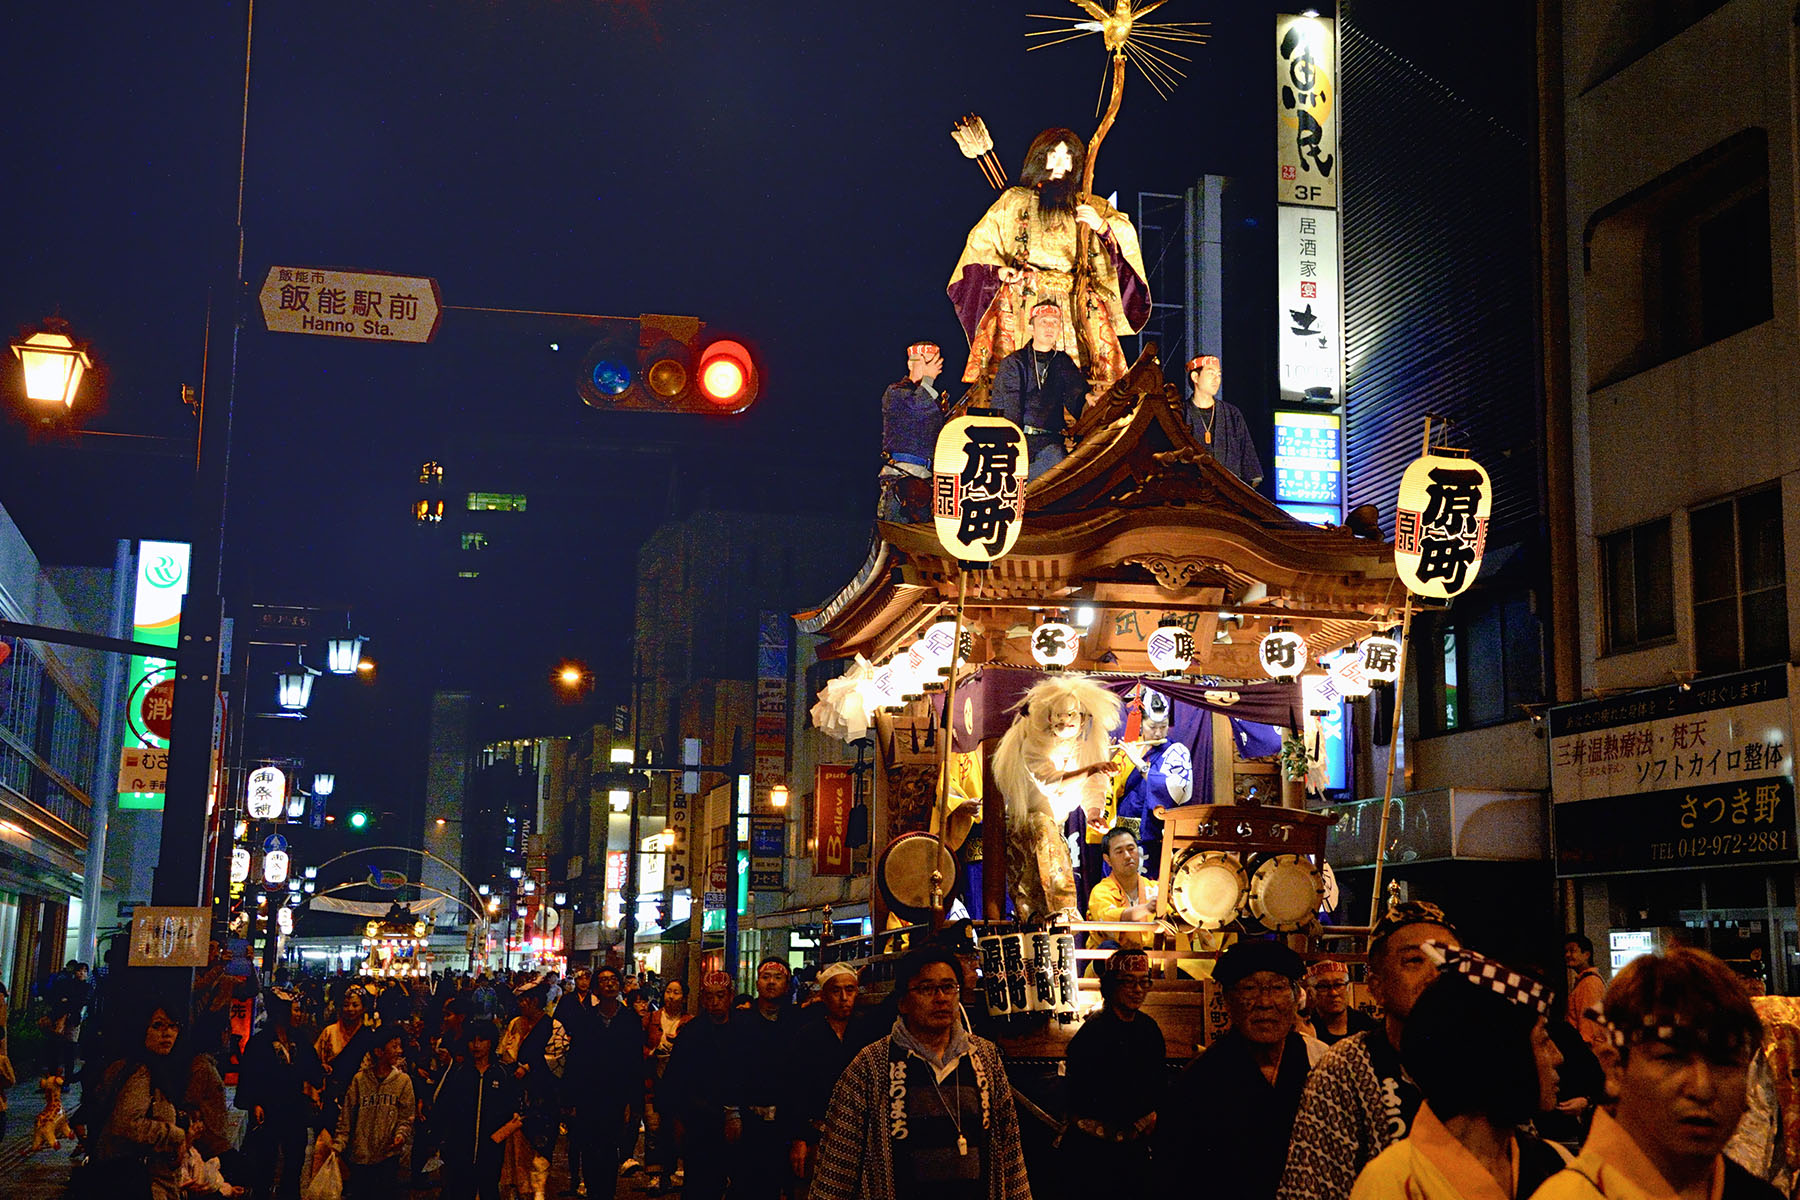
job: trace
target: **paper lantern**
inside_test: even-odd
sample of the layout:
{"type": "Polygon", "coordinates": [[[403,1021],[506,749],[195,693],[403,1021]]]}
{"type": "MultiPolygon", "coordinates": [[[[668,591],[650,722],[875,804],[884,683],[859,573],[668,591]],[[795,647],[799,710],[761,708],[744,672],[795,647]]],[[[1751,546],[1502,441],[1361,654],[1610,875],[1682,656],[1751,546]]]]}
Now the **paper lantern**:
{"type": "Polygon", "coordinates": [[[1414,595],[1447,600],[1467,589],[1477,577],[1483,553],[1491,503],[1491,485],[1486,471],[1471,459],[1429,453],[1413,462],[1403,475],[1396,507],[1395,528],[1395,565],[1403,583],[1414,595]]]}
{"type": "Polygon", "coordinates": [[[1364,676],[1372,683],[1393,683],[1398,678],[1400,645],[1396,639],[1384,636],[1376,636],[1364,640],[1361,649],[1361,663],[1364,676]]]}
{"type": "Polygon", "coordinates": [[[286,882],[289,866],[289,856],[285,850],[270,850],[265,852],[263,860],[263,876],[265,884],[278,885],[286,882]]]}
{"type": "Polygon", "coordinates": [[[292,935],[294,926],[294,920],[291,908],[284,906],[277,911],[276,919],[279,932],[283,935],[292,935]]]}
{"type": "Polygon", "coordinates": [[[987,562],[1000,558],[1012,549],[1021,531],[1029,460],[1024,431],[1004,417],[995,416],[963,416],[945,425],[936,442],[933,465],[933,510],[937,537],[948,554],[960,561],[987,562]]]}
{"type": "Polygon", "coordinates": [[[247,778],[246,810],[250,818],[260,820],[275,820],[281,816],[286,798],[286,777],[279,768],[265,766],[253,770],[247,778]]]}
{"type": "Polygon", "coordinates": [[[1362,666],[1360,651],[1350,651],[1339,655],[1331,665],[1330,677],[1338,692],[1346,699],[1359,699],[1370,694],[1371,684],[1362,666]]]}
{"type": "Polygon", "coordinates": [[[1307,646],[1304,638],[1290,630],[1283,628],[1278,628],[1263,637],[1260,644],[1259,659],[1266,673],[1273,678],[1280,680],[1290,680],[1299,676],[1307,664],[1307,646]]]}
{"type": "Polygon", "coordinates": [[[245,847],[234,847],[231,854],[230,882],[234,884],[241,884],[248,881],[251,865],[251,855],[249,849],[245,847]]]}
{"type": "Polygon", "coordinates": [[[1182,625],[1179,618],[1164,617],[1146,641],[1146,651],[1153,667],[1166,676],[1177,676],[1183,673],[1191,663],[1195,652],[1195,643],[1191,632],[1182,625]]]}
{"type": "Polygon", "coordinates": [[[1058,621],[1049,621],[1039,625],[1030,635],[1031,650],[1034,660],[1042,666],[1049,668],[1064,668],[1072,664],[1077,656],[1080,646],[1080,632],[1069,624],[1058,621]]]}

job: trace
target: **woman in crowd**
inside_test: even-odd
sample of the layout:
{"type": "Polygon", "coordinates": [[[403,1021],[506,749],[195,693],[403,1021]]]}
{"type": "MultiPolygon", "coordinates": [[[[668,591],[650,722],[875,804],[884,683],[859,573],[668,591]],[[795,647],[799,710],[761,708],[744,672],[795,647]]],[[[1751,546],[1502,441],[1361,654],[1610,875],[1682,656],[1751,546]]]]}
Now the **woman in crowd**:
{"type": "Polygon", "coordinates": [[[650,1066],[646,1087],[646,1157],[652,1174],[649,1187],[654,1191],[663,1189],[666,1180],[673,1178],[679,1154],[676,1124],[672,1115],[664,1112],[656,1097],[656,1088],[665,1073],[678,1034],[691,1017],[686,1008],[684,983],[678,979],[671,979],[663,988],[661,1009],[649,1012],[644,1018],[646,1045],[650,1066]]]}
{"type": "Polygon", "coordinates": [[[179,1117],[175,1099],[183,1094],[188,1082],[185,1065],[174,1052],[181,1033],[180,1019],[159,1005],[152,1007],[141,1025],[142,1037],[123,1060],[109,1066],[100,1083],[104,1097],[91,1114],[99,1125],[91,1164],[84,1174],[84,1192],[96,1200],[114,1200],[140,1188],[147,1174],[151,1200],[180,1200],[180,1168],[190,1138],[179,1117]]]}
{"type": "Polygon", "coordinates": [[[1524,1200],[1569,1160],[1566,1151],[1522,1129],[1540,1112],[1555,1109],[1560,1055],[1545,1028],[1550,989],[1473,952],[1439,948],[1442,974],[1421,993],[1408,1018],[1401,1047],[1402,1063],[1425,1097],[1408,1136],[1381,1153],[1357,1177],[1350,1200],[1524,1200]]]}
{"type": "Polygon", "coordinates": [[[336,1020],[323,1029],[314,1043],[314,1049],[326,1077],[319,1128],[335,1129],[338,1110],[351,1083],[374,1044],[373,1026],[366,1021],[366,998],[361,988],[352,986],[344,991],[336,1020]]]}

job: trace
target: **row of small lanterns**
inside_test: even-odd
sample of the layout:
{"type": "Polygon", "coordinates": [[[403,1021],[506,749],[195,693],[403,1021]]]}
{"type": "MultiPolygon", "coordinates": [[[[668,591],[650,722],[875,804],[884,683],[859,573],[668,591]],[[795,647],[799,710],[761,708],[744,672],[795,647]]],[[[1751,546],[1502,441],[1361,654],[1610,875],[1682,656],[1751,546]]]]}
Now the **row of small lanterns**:
{"type": "MultiPolygon", "coordinates": [[[[929,692],[941,689],[953,666],[964,666],[972,652],[972,632],[964,628],[959,652],[952,654],[956,623],[947,620],[934,623],[913,643],[877,669],[868,685],[874,706],[892,712],[929,692]]],[[[1375,636],[1364,639],[1351,653],[1338,659],[1331,672],[1340,693],[1351,698],[1367,696],[1375,683],[1393,683],[1398,677],[1400,645],[1393,637],[1375,636]]],[[[1169,679],[1186,673],[1196,653],[1193,634],[1178,616],[1164,616],[1145,643],[1152,667],[1169,679]]],[[[1260,642],[1258,659],[1266,674],[1277,681],[1299,678],[1309,663],[1308,644],[1286,622],[1278,620],[1260,642]]],[[[1081,629],[1058,619],[1041,622],[1029,635],[1033,659],[1046,670],[1070,667],[1078,655],[1081,629]]]]}

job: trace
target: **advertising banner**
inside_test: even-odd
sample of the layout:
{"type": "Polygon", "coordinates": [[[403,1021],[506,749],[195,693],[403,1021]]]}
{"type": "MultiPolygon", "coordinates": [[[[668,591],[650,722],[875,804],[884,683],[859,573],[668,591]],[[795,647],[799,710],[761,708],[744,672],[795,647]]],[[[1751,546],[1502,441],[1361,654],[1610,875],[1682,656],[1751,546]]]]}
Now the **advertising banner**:
{"type": "Polygon", "coordinates": [[[171,647],[169,657],[132,655],[127,666],[127,708],[121,750],[121,773],[118,806],[122,809],[162,810],[166,783],[166,757],[159,756],[161,771],[144,770],[147,759],[141,754],[126,756],[127,751],[168,750],[175,676],[173,649],[177,643],[182,602],[189,582],[189,546],[185,543],[142,541],[138,544],[133,631],[133,641],[171,647]]]}
{"type": "Polygon", "coordinates": [[[750,820],[749,859],[749,889],[753,891],[779,891],[785,887],[786,818],[777,816],[752,816],[750,820]]]}
{"type": "Polygon", "coordinates": [[[1800,860],[1791,751],[1790,667],[1781,665],[1553,708],[1548,713],[1553,822],[1558,874],[1564,876],[1800,860]]]}
{"type": "Polygon", "coordinates": [[[817,876],[847,876],[852,874],[852,852],[847,843],[850,812],[853,804],[853,783],[850,766],[844,764],[820,764],[815,770],[814,810],[815,816],[814,840],[816,844],[813,874],[817,876]]]}
{"type": "Polygon", "coordinates": [[[1281,206],[1278,210],[1277,252],[1278,256],[1277,337],[1280,399],[1283,404],[1336,404],[1339,377],[1341,294],[1338,245],[1338,214],[1332,209],[1281,206]]]}
{"type": "Polygon", "coordinates": [[[1276,65],[1278,196],[1279,203],[1335,207],[1337,203],[1338,105],[1335,26],[1331,19],[1290,15],[1276,17],[1276,65]]]}

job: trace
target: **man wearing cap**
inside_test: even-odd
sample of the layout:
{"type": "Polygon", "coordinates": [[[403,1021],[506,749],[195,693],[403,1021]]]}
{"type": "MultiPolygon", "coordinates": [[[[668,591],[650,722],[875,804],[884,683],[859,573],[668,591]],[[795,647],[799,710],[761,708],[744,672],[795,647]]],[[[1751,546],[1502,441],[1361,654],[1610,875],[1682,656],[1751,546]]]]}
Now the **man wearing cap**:
{"type": "Polygon", "coordinates": [[[1344,963],[1333,960],[1321,960],[1310,965],[1303,980],[1305,990],[1310,999],[1310,1014],[1313,1036],[1330,1047],[1351,1034],[1377,1029],[1379,1023],[1367,1014],[1352,1007],[1349,1002],[1349,972],[1344,963]]]}
{"type": "Polygon", "coordinates": [[[792,1051],[795,1074],[784,1123],[788,1125],[790,1165],[796,1177],[809,1179],[832,1090],[854,1056],[872,1040],[855,1013],[859,984],[856,970],[843,962],[826,964],[817,975],[820,1003],[808,1011],[795,1035],[792,1051]]]}
{"type": "Polygon", "coordinates": [[[1278,941],[1238,941],[1217,960],[1212,978],[1223,991],[1229,1019],[1229,1029],[1183,1070],[1174,1085],[1159,1128],[1157,1157],[1171,1195],[1192,1163],[1207,1163],[1209,1190],[1214,1195],[1260,1200],[1272,1196],[1282,1173],[1295,1116],[1310,1071],[1326,1052],[1326,1046],[1298,1031],[1298,981],[1304,967],[1297,953],[1278,941]]]}
{"type": "Polygon", "coordinates": [[[1423,946],[1432,940],[1449,947],[1460,947],[1455,929],[1441,908],[1429,902],[1409,901],[1391,906],[1372,930],[1369,951],[1368,989],[1383,1009],[1384,1023],[1379,1029],[1348,1035],[1328,1050],[1308,1079],[1296,1119],[1278,1196],[1283,1200],[1346,1200],[1357,1174],[1386,1147],[1406,1136],[1423,1097],[1401,1065],[1399,1049],[1412,1004],[1437,976],[1437,963],[1423,946]]]}
{"type": "Polygon", "coordinates": [[[544,1011],[548,990],[540,981],[522,988],[517,994],[519,1013],[508,1025],[496,1050],[496,1059],[511,1069],[523,1092],[521,1107],[525,1137],[533,1154],[528,1170],[534,1200],[544,1200],[550,1163],[560,1126],[560,1082],[565,1070],[569,1039],[561,1023],[544,1011]]]}
{"type": "Polygon", "coordinates": [[[1212,355],[1203,355],[1190,360],[1187,366],[1188,378],[1193,390],[1186,412],[1187,421],[1195,439],[1223,466],[1254,489],[1263,480],[1263,471],[1245,418],[1235,406],[1218,398],[1222,375],[1220,359],[1212,355]]]}
{"type": "Polygon", "coordinates": [[[882,456],[878,519],[913,524],[932,520],[929,484],[936,441],[945,421],[945,402],[935,384],[945,365],[938,346],[930,342],[915,342],[906,348],[907,376],[887,386],[882,398],[882,456]]]}
{"type": "Polygon", "coordinates": [[[1118,1180],[1143,1177],[1150,1166],[1150,1147],[1164,1093],[1166,1048],[1160,1026],[1141,1008],[1152,985],[1149,958],[1139,950],[1120,949],[1104,962],[1100,980],[1104,1008],[1085,1020],[1068,1044],[1066,1055],[1069,1119],[1062,1144],[1070,1175],[1069,1196],[1094,1196],[1108,1193],[1118,1180]]]}
{"type": "Polygon", "coordinates": [[[732,1054],[729,1021],[734,990],[732,977],[718,970],[705,973],[700,991],[700,1014],[685,1026],[673,1049],[659,1087],[659,1096],[677,1118],[685,1168],[682,1184],[684,1200],[719,1200],[725,1191],[727,1148],[724,1127],[727,1100],[734,1089],[737,1063],[732,1054]]]}
{"type": "Polygon", "coordinates": [[[731,1016],[731,1053],[736,1062],[733,1091],[728,1094],[724,1129],[726,1140],[737,1147],[732,1169],[732,1200],[775,1200],[790,1173],[783,1105],[788,1102],[794,1061],[790,1054],[799,1019],[790,1000],[790,972],[783,959],[768,957],[757,965],[755,1003],[731,1016]]]}
{"type": "Polygon", "coordinates": [[[1781,1194],[1722,1154],[1747,1109],[1749,1065],[1763,1034],[1760,1020],[1742,984],[1727,966],[1703,951],[1676,946],[1664,953],[1637,957],[1616,975],[1604,999],[1605,1020],[1617,1053],[1606,1062],[1609,1090],[1619,1097],[1613,1109],[1598,1108],[1579,1157],[1535,1192],[1537,1200],[1638,1200],[1673,1197],[1713,1200],[1768,1200],[1781,1194]]]}
{"type": "Polygon", "coordinates": [[[1030,321],[1032,336],[1030,343],[1007,355],[998,366],[991,393],[991,407],[1024,429],[1029,455],[1029,477],[1037,477],[1065,458],[1063,431],[1068,418],[1079,417],[1085,405],[1088,385],[1073,357],[1057,348],[1064,321],[1061,306],[1053,299],[1042,299],[1032,307],[1030,321]]]}

